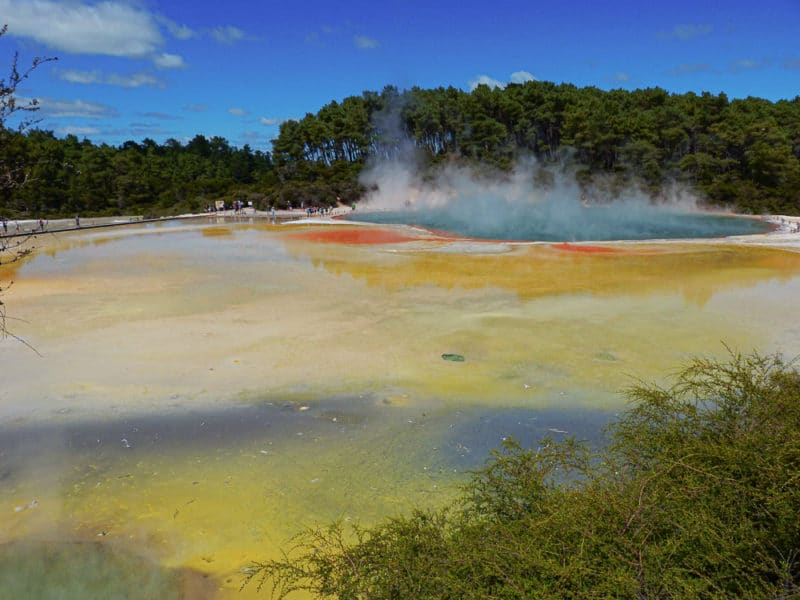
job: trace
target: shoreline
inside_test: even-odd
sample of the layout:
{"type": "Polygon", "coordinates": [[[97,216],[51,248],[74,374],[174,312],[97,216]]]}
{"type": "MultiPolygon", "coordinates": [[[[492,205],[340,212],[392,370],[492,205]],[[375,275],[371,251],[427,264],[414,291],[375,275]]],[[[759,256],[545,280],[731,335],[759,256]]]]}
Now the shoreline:
{"type": "MultiPolygon", "coordinates": [[[[125,226],[167,222],[177,220],[223,219],[243,222],[256,220],[273,224],[358,225],[381,225],[356,221],[351,222],[341,219],[352,211],[350,207],[338,206],[326,215],[309,215],[304,209],[298,208],[289,210],[261,211],[249,207],[239,212],[233,210],[177,215],[147,219],[140,216],[87,217],[81,220],[81,226],[75,226],[75,219],[57,219],[45,221],[44,229],[39,229],[38,220],[32,219],[8,221],[9,233],[0,233],[0,239],[7,239],[40,235],[125,226]],[[10,231],[12,223],[21,227],[20,232],[10,231]]],[[[717,238],[658,238],[642,240],[588,240],[569,242],[574,246],[589,245],[596,246],[678,242],[687,243],[729,243],[741,245],[759,245],[794,248],[800,249],[800,216],[788,215],[744,215],[727,213],[728,216],[762,221],[772,225],[772,230],[764,233],[725,236],[717,238]]],[[[502,240],[503,244],[522,245],[549,244],[553,242],[530,240],[502,240]]],[[[502,241],[466,238],[455,236],[452,240],[490,243],[502,241]]]]}

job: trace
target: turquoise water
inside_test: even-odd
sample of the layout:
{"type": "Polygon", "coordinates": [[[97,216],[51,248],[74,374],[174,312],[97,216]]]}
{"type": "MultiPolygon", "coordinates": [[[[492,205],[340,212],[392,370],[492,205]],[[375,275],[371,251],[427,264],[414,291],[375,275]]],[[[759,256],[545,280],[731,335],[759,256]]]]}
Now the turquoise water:
{"type": "Polygon", "coordinates": [[[442,208],[428,209],[354,213],[348,216],[350,220],[383,224],[406,224],[478,239],[533,241],[595,241],[710,238],[763,233],[769,230],[769,225],[760,220],[663,209],[651,206],[625,204],[591,207],[571,206],[567,209],[548,203],[515,206],[506,204],[498,209],[480,205],[476,213],[473,203],[469,209],[459,210],[455,203],[442,208]]]}

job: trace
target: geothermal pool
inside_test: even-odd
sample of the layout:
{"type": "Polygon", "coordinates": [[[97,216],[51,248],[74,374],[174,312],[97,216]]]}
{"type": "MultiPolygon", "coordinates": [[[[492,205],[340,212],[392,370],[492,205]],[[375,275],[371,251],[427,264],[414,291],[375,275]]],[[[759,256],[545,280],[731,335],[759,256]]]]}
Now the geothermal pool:
{"type": "Polygon", "coordinates": [[[469,210],[459,209],[455,202],[439,208],[430,207],[418,209],[373,211],[348,215],[349,220],[382,224],[405,224],[471,238],[513,241],[595,241],[710,238],[765,233],[770,225],[757,219],[665,209],[639,203],[627,205],[623,203],[585,207],[577,203],[566,208],[564,203],[510,204],[497,210],[485,203],[476,204],[469,210]]]}
{"type": "Polygon", "coordinates": [[[39,354],[7,337],[0,345],[4,376],[0,402],[0,588],[19,596],[84,598],[96,589],[122,596],[133,587],[152,598],[181,597],[218,599],[259,597],[252,588],[240,593],[240,569],[250,561],[275,556],[302,527],[339,518],[367,523],[408,510],[411,505],[439,506],[454,494],[458,483],[510,434],[531,445],[544,435],[572,435],[598,443],[603,425],[626,406],[620,390],[640,379],[660,380],[696,355],[724,357],[724,344],[745,351],[800,353],[800,253],[795,249],[725,241],[609,244],[521,244],[453,239],[407,227],[338,224],[277,225],[201,220],[130,226],[40,237],[37,251],[21,264],[0,267],[0,279],[16,281],[4,298],[11,330],[32,345],[39,354]],[[465,362],[442,361],[444,353],[462,354],[465,362]]]}

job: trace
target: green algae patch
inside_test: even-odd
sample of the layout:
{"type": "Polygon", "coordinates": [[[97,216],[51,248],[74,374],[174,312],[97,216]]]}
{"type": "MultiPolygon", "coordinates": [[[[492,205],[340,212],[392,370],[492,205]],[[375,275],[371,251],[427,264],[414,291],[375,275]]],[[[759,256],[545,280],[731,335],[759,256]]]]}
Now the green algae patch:
{"type": "Polygon", "coordinates": [[[98,541],[94,542],[38,543],[13,543],[0,545],[0,577],[5,598],[36,598],[40,600],[83,600],[87,598],[125,599],[134,597],[144,599],[165,600],[189,597],[200,600],[212,598],[217,587],[213,580],[188,569],[170,569],[156,565],[143,558],[98,541]]]}

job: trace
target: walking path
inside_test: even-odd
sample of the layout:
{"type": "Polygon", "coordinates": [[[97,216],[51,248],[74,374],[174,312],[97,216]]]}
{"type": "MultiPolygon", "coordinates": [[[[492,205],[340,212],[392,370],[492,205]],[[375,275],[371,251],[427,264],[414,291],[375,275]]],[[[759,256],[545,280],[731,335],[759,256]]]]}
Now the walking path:
{"type": "Polygon", "coordinates": [[[28,236],[43,233],[54,233],[78,230],[85,230],[138,224],[163,222],[179,219],[197,219],[223,217],[235,219],[254,218],[281,222],[306,220],[310,218],[318,221],[350,213],[350,208],[338,207],[325,215],[308,215],[305,209],[282,210],[276,210],[274,214],[270,211],[260,211],[249,208],[237,213],[233,210],[218,211],[209,213],[188,214],[155,218],[144,218],[140,216],[100,217],[80,218],[80,226],[76,225],[75,219],[59,219],[45,220],[43,230],[37,220],[32,219],[24,220],[7,220],[7,232],[0,231],[0,236],[9,238],[21,236],[28,236]],[[20,227],[19,233],[15,230],[17,222],[20,227]]]}

